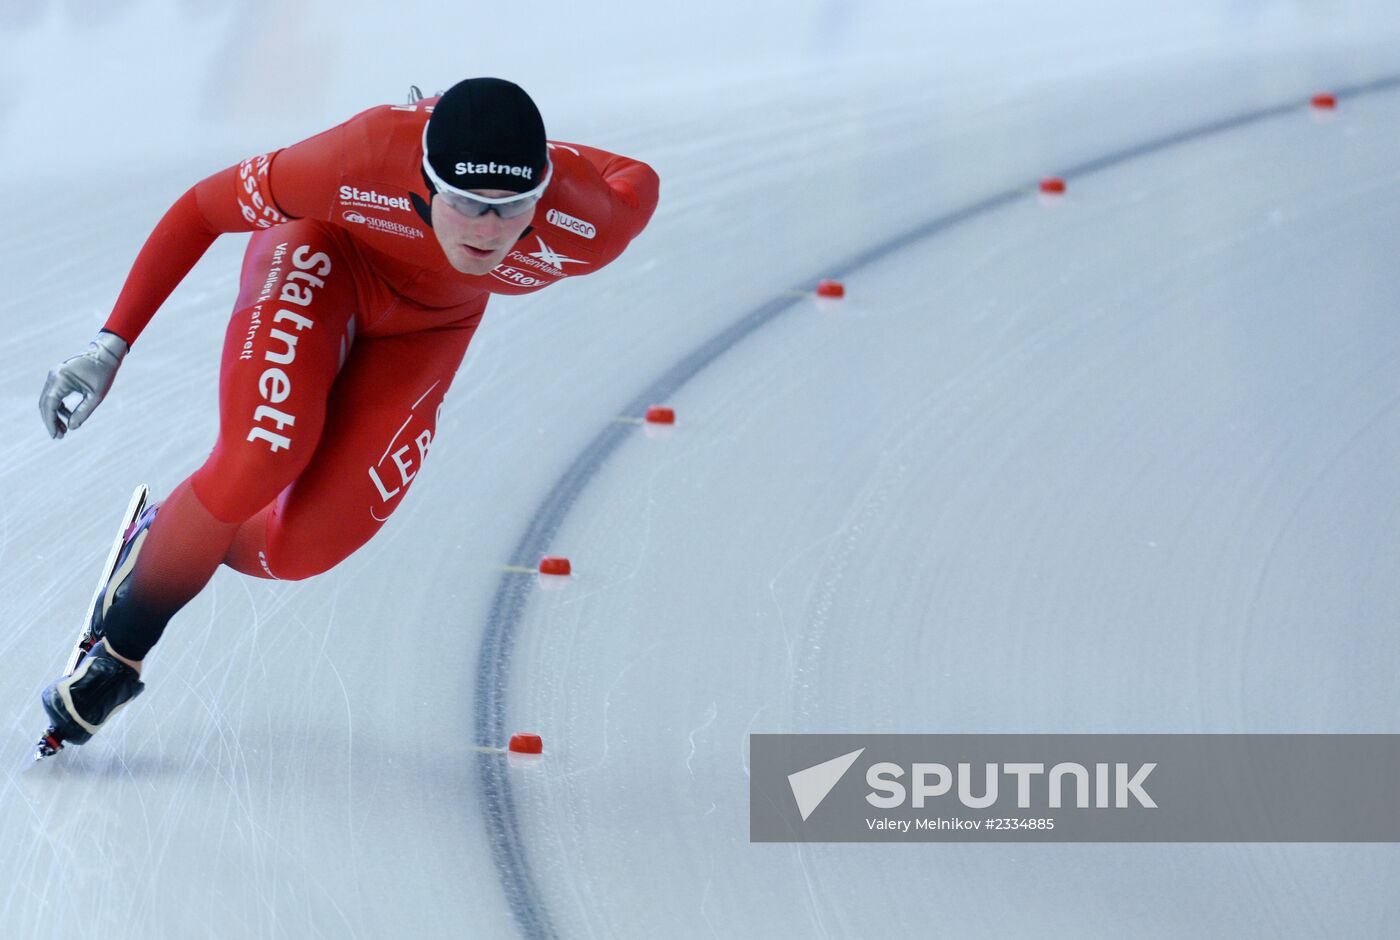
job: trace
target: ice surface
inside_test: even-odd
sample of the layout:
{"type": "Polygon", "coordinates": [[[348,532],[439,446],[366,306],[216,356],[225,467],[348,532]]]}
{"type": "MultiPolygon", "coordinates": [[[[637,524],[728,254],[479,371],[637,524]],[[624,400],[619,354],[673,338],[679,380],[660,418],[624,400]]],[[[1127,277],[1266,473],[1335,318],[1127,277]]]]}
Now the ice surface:
{"type": "Polygon", "coordinates": [[[750,845],[746,738],[750,732],[1394,731],[1400,658],[1400,396],[1397,392],[1400,87],[1347,95],[1330,117],[1303,106],[1310,94],[1396,77],[1400,31],[1389,3],[1211,2],[1148,13],[1121,2],[882,4],[541,5],[505,17],[487,5],[174,2],[6,6],[0,16],[0,175],[8,209],[0,237],[5,508],[0,513],[0,698],[9,759],[0,786],[0,937],[682,937],[1380,935],[1396,917],[1400,855],[1389,845],[750,845]],[[292,141],[368,105],[474,73],[505,73],[537,92],[553,133],[648,159],[663,176],[663,202],[649,231],[609,270],[524,299],[495,301],[446,405],[431,462],[381,536],[332,574],[302,584],[270,584],[225,572],[178,618],[149,664],[149,690],[97,739],[30,773],[20,770],[43,720],[36,694],[61,666],[117,514],[138,479],[164,494],[200,463],[213,437],[216,361],[243,240],[221,239],[142,337],[107,403],[78,434],[50,443],[34,407],[44,371],[97,329],[149,227],[188,184],[244,155],[292,141]],[[501,570],[538,547],[572,558],[575,576],[560,585],[501,570]],[[660,434],[613,420],[659,387],[679,422],[660,434]],[[512,760],[476,749],[515,729],[542,733],[544,756],[512,760]],[[788,294],[841,269],[849,294],[839,305],[788,294]],[[1064,199],[1039,200],[1032,185],[1047,173],[1069,173],[1064,199]],[[921,229],[864,264],[869,248],[921,229]]]}

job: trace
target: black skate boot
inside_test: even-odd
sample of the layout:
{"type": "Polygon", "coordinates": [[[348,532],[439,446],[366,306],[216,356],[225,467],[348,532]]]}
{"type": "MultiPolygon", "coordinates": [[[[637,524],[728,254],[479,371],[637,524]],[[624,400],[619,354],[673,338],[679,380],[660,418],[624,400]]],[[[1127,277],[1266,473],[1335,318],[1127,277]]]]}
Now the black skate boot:
{"type": "Polygon", "coordinates": [[[147,506],[132,523],[125,535],[111,575],[100,589],[94,600],[84,640],[88,650],[104,635],[103,621],[110,609],[126,595],[129,581],[147,534],[159,508],[159,503],[147,506]]]}
{"type": "Polygon", "coordinates": [[[98,580],[98,586],[78,638],[69,656],[62,676],[45,689],[40,699],[52,723],[36,746],[34,758],[40,760],[61,750],[65,741],[80,744],[90,740],[93,733],[107,721],[116,710],[136,696],[144,688],[135,669],[114,658],[101,642],[106,615],[125,595],[138,556],[158,507],[145,505],[149,490],[142,484],[134,492],[98,580]]]}
{"type": "Polygon", "coordinates": [[[114,658],[100,639],[82,658],[75,672],[60,678],[45,689],[41,700],[51,722],[50,735],[55,735],[59,741],[80,744],[87,742],[118,710],[142,692],[144,688],[136,669],[114,658]]]}

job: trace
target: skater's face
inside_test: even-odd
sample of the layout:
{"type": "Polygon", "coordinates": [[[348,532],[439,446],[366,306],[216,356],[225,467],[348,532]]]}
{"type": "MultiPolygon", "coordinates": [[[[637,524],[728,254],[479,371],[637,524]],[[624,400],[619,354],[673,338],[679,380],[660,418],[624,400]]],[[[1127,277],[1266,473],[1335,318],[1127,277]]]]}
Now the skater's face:
{"type": "MultiPolygon", "coordinates": [[[[434,197],[431,204],[431,215],[434,232],[450,264],[460,273],[472,275],[486,274],[499,264],[533,219],[533,209],[513,218],[503,218],[493,210],[479,216],[469,217],[455,210],[442,197],[434,197]]],[[[497,190],[471,190],[475,194],[491,198],[511,197],[512,192],[497,190]]]]}

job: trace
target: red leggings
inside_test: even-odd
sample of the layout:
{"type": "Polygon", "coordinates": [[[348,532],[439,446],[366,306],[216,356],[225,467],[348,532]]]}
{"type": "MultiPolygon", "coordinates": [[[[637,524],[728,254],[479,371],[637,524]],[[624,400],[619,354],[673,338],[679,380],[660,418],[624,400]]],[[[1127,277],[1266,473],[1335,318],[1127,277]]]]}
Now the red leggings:
{"type": "Polygon", "coordinates": [[[299,221],[254,234],[245,255],[238,301],[224,340],[220,380],[220,432],[207,461],[162,503],[138,557],[129,589],[103,622],[111,646],[128,659],[143,659],[171,616],[201,590],[222,562],[248,575],[299,580],[330,569],[370,539],[400,503],[429,453],[439,408],[485,308],[485,295],[457,309],[424,308],[394,293],[376,276],[345,234],[323,222],[299,221]]]}

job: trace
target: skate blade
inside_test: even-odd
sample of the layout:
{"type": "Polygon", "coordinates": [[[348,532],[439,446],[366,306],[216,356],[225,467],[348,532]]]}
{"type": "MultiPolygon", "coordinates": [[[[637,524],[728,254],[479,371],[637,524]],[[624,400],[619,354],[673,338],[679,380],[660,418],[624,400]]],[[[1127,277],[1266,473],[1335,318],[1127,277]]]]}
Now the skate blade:
{"type": "Polygon", "coordinates": [[[58,735],[56,729],[50,728],[41,737],[35,746],[33,754],[32,763],[37,763],[55,755],[64,748],[62,740],[58,735]]]}

